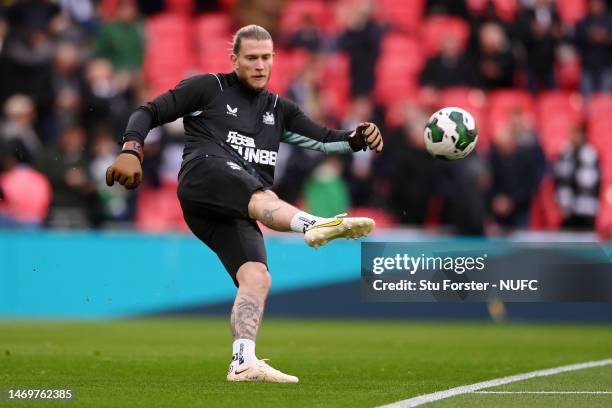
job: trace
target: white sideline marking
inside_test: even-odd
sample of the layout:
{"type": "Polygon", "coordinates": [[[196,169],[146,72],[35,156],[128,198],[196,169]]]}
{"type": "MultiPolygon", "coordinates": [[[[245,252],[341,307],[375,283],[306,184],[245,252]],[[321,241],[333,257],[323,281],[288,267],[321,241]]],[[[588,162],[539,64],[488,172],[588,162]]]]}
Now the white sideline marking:
{"type": "Polygon", "coordinates": [[[549,376],[571,371],[604,366],[612,364],[612,358],[597,361],[593,361],[575,364],[540,370],[505,377],[463,386],[453,388],[446,390],[419,396],[382,406],[379,408],[400,408],[413,407],[439,400],[464,394],[473,393],[479,390],[507,384],[532,378],[549,376]]]}
{"type": "Polygon", "coordinates": [[[612,394],[612,391],[474,391],[473,394],[612,394]]]}

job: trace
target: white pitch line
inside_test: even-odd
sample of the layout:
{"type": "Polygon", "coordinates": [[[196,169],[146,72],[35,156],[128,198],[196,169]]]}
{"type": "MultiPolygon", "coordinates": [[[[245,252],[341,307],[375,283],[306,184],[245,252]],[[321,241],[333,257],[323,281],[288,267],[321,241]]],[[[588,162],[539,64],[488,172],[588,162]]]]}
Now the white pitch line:
{"type": "Polygon", "coordinates": [[[612,394],[612,391],[475,391],[471,394],[612,394]]]}
{"type": "Polygon", "coordinates": [[[612,358],[596,361],[592,361],[540,370],[515,375],[472,384],[453,388],[446,390],[419,396],[382,406],[379,408],[402,408],[413,407],[463,394],[472,393],[479,390],[507,384],[532,378],[549,376],[571,371],[604,366],[612,364],[612,358]]]}

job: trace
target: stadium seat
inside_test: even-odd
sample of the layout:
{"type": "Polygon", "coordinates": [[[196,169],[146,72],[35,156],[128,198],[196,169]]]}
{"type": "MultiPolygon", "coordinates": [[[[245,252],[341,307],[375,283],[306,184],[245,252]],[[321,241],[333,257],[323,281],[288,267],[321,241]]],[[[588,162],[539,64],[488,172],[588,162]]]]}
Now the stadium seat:
{"type": "Polygon", "coordinates": [[[532,115],[534,111],[534,102],[532,97],[527,91],[518,89],[505,89],[490,92],[488,96],[488,105],[489,109],[488,122],[489,127],[488,131],[493,135],[503,126],[507,123],[511,112],[515,109],[519,109],[532,115]]]}
{"type": "Polygon", "coordinates": [[[289,2],[283,9],[280,20],[280,30],[284,35],[288,35],[300,28],[304,18],[309,15],[313,20],[316,26],[324,33],[329,33],[337,31],[339,26],[336,21],[335,14],[335,10],[326,2],[322,0],[294,0],[289,2]]]}
{"type": "Polygon", "coordinates": [[[612,239],[612,180],[608,179],[607,181],[605,178],[601,189],[600,200],[600,206],[596,222],[596,228],[600,238],[608,240],[612,239]]]}
{"type": "Polygon", "coordinates": [[[544,179],[538,191],[532,200],[530,211],[530,217],[529,224],[531,228],[541,230],[555,230],[560,227],[562,220],[562,213],[557,203],[555,195],[555,186],[554,181],[551,176],[544,177],[544,179]]]}
{"type": "Polygon", "coordinates": [[[557,9],[561,20],[563,24],[572,27],[587,14],[587,0],[557,0],[557,9]]]}
{"type": "Polygon", "coordinates": [[[195,37],[196,41],[207,41],[213,38],[223,38],[225,42],[229,41],[232,28],[232,23],[230,15],[226,13],[205,13],[196,18],[194,22],[195,37]]]}
{"type": "Polygon", "coordinates": [[[423,47],[424,52],[428,56],[436,55],[440,51],[441,40],[446,37],[451,36],[458,39],[463,48],[467,46],[470,30],[468,23],[461,18],[448,16],[440,16],[436,15],[428,18],[422,23],[420,30],[420,41],[423,47]]]}
{"type": "Polygon", "coordinates": [[[582,123],[582,99],[580,94],[564,91],[553,91],[541,93],[537,100],[537,109],[536,109],[538,129],[541,143],[546,154],[549,159],[554,159],[566,148],[569,136],[572,129],[578,126],[582,123]]]}
{"type": "Polygon", "coordinates": [[[415,34],[423,20],[425,0],[400,1],[394,0],[378,0],[375,4],[375,18],[379,21],[385,23],[389,23],[392,27],[394,31],[404,33],[415,34]]]}
{"type": "Polygon", "coordinates": [[[612,95],[604,93],[600,93],[592,96],[589,101],[587,108],[587,119],[588,135],[589,139],[600,151],[605,152],[609,150],[610,140],[610,129],[612,129],[612,95]]]}
{"type": "Polygon", "coordinates": [[[380,57],[376,69],[375,97],[377,101],[385,105],[389,105],[405,99],[409,96],[415,93],[418,86],[418,77],[424,63],[424,58],[420,45],[416,39],[412,36],[401,34],[389,34],[383,41],[380,57]]]}
{"type": "Polygon", "coordinates": [[[183,218],[181,208],[176,194],[177,188],[177,183],[173,182],[166,182],[158,189],[154,189],[149,187],[142,189],[139,193],[136,214],[136,226],[140,231],[151,232],[186,231],[188,230],[183,218]]]}
{"type": "Polygon", "coordinates": [[[164,0],[167,12],[185,15],[188,16],[194,13],[194,0],[164,0]]]}
{"type": "MultiPolygon", "coordinates": [[[[517,0],[493,0],[498,14],[500,18],[507,22],[513,22],[516,16],[517,0]]],[[[467,0],[468,9],[472,14],[479,15],[484,11],[486,3],[491,0],[467,0]]]]}
{"type": "Polygon", "coordinates": [[[188,17],[168,13],[165,13],[150,17],[146,21],[146,30],[147,42],[143,67],[143,75],[153,89],[166,88],[167,84],[175,85],[189,74],[194,64],[194,55],[192,41],[190,21],[188,17]],[[163,86],[159,84],[163,81],[163,86]]]}
{"type": "Polygon", "coordinates": [[[343,117],[347,112],[350,101],[350,74],[349,63],[347,55],[343,53],[336,53],[326,57],[320,66],[320,72],[318,76],[320,81],[321,96],[323,99],[323,104],[329,109],[331,114],[339,118],[343,117]]]}

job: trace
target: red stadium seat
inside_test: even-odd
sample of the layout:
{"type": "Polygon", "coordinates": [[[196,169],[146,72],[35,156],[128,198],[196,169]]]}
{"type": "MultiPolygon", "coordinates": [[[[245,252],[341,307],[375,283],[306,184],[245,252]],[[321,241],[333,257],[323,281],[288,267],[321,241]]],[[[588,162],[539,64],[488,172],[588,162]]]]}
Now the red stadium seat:
{"type": "Polygon", "coordinates": [[[286,35],[296,31],[301,27],[304,17],[309,16],[313,19],[315,24],[322,32],[327,33],[337,31],[338,27],[335,16],[335,10],[330,7],[328,2],[321,0],[295,0],[288,3],[283,10],[280,21],[280,31],[286,35]]]}
{"type": "Polygon", "coordinates": [[[222,39],[227,43],[230,39],[232,24],[231,17],[226,13],[205,13],[196,18],[194,22],[194,25],[196,41],[209,41],[212,39],[222,39]]]}
{"type": "Polygon", "coordinates": [[[425,0],[400,1],[394,0],[378,0],[376,3],[375,16],[378,21],[390,23],[392,27],[395,31],[412,34],[416,32],[423,20],[425,0]]]}
{"type": "Polygon", "coordinates": [[[188,231],[188,228],[183,219],[181,207],[176,194],[177,188],[177,183],[164,183],[159,189],[145,188],[140,191],[138,199],[136,215],[136,225],[139,230],[149,232],[188,231]]]}
{"type": "Polygon", "coordinates": [[[533,115],[534,109],[534,102],[531,95],[527,91],[516,89],[504,89],[490,92],[488,96],[488,104],[489,110],[488,123],[489,127],[488,131],[493,135],[503,126],[507,123],[511,113],[514,109],[519,109],[529,114],[533,115]]]}
{"type": "Polygon", "coordinates": [[[581,94],[564,91],[543,92],[538,98],[536,112],[538,120],[538,127],[541,143],[548,158],[553,159],[566,148],[569,136],[572,129],[578,126],[582,123],[582,112],[583,104],[581,94]]]}
{"type": "Polygon", "coordinates": [[[591,141],[600,152],[604,153],[608,151],[610,143],[610,129],[612,129],[612,95],[603,93],[602,93],[591,96],[587,108],[587,123],[589,140],[591,141]]]}
{"type": "Polygon", "coordinates": [[[439,52],[442,39],[449,36],[457,38],[464,49],[466,47],[470,30],[468,23],[460,18],[448,16],[433,16],[426,19],[421,26],[420,33],[420,40],[426,55],[431,56],[439,52]]]}
{"type": "Polygon", "coordinates": [[[409,96],[415,93],[418,87],[418,76],[424,64],[424,57],[421,50],[420,44],[411,36],[400,34],[390,34],[383,41],[381,55],[377,64],[376,71],[375,96],[376,100],[383,104],[388,105],[405,99],[409,96]]]}
{"type": "Polygon", "coordinates": [[[194,64],[194,54],[191,27],[189,18],[175,14],[164,13],[146,19],[146,30],[147,42],[143,70],[143,74],[153,89],[165,88],[171,82],[173,86],[190,73],[194,64]],[[158,83],[163,82],[163,86],[158,83]]]}
{"type": "Polygon", "coordinates": [[[596,222],[596,228],[601,239],[612,240],[612,181],[604,178],[604,182],[601,189],[600,202],[600,206],[596,222]]]}
{"type": "MultiPolygon", "coordinates": [[[[513,22],[516,16],[517,0],[493,0],[498,14],[500,18],[507,22],[513,22]]],[[[469,11],[473,14],[479,15],[484,11],[486,3],[491,0],[467,0],[467,4],[469,11]]]]}
{"type": "Polygon", "coordinates": [[[563,215],[556,201],[554,180],[547,176],[543,181],[531,204],[530,219],[529,223],[531,228],[536,229],[554,230],[559,229],[561,224],[563,215]]]}
{"type": "Polygon", "coordinates": [[[185,15],[189,15],[193,14],[194,10],[194,0],[164,0],[166,7],[167,12],[185,15]]]}
{"type": "Polygon", "coordinates": [[[342,53],[336,53],[326,57],[322,62],[319,75],[321,94],[324,106],[328,108],[331,114],[337,117],[342,117],[346,114],[350,100],[350,73],[348,57],[342,53]]]}
{"type": "Polygon", "coordinates": [[[587,14],[587,0],[557,0],[557,9],[562,22],[566,25],[572,27],[587,14]]]}

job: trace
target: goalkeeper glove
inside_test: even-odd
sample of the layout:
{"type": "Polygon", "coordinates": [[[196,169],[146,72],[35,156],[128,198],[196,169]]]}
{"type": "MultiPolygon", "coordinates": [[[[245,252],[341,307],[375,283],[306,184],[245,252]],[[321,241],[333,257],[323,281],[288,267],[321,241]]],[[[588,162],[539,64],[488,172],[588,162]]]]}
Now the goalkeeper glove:
{"type": "Polygon", "coordinates": [[[133,189],[139,186],[142,179],[142,168],[141,163],[143,159],[143,151],[142,146],[137,142],[131,141],[124,143],[122,151],[117,157],[112,165],[107,168],[106,175],[106,182],[108,186],[112,186],[116,180],[117,181],[128,189],[133,189]]]}
{"type": "Polygon", "coordinates": [[[368,147],[378,153],[383,151],[383,141],[382,136],[378,128],[374,123],[369,122],[365,122],[359,124],[349,140],[351,147],[354,151],[364,150],[368,147]]]}

